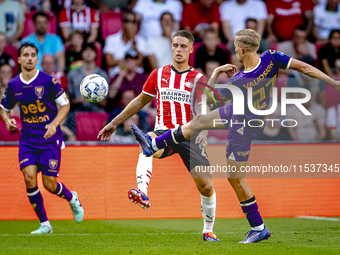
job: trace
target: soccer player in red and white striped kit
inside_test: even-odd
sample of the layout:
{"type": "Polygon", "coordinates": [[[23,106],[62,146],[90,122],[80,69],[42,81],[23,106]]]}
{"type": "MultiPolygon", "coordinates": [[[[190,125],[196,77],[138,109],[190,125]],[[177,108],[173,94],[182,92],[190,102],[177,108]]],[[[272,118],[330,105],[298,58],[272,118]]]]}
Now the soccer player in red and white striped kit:
{"type": "MultiPolygon", "coordinates": [[[[203,92],[202,85],[207,83],[203,75],[188,65],[189,56],[193,51],[194,36],[189,32],[181,29],[172,36],[172,46],[173,60],[172,64],[167,65],[153,71],[144,85],[143,90],[138,96],[125,107],[123,111],[101,130],[97,136],[103,140],[108,140],[117,127],[140,110],[155,97],[157,98],[157,112],[155,129],[147,134],[154,138],[164,133],[168,130],[188,123],[197,113],[200,108],[200,103],[203,92]]],[[[165,158],[178,152],[186,167],[191,174],[201,195],[201,207],[204,220],[203,241],[219,241],[213,231],[213,227],[215,219],[216,203],[216,194],[214,189],[212,180],[209,173],[198,173],[194,170],[196,166],[209,166],[209,161],[205,149],[207,142],[207,131],[203,131],[190,140],[157,152],[153,157],[158,158],[165,158]]],[[[147,195],[148,188],[152,173],[152,157],[147,157],[140,151],[136,172],[138,189],[133,189],[129,190],[128,195],[130,200],[145,209],[149,208],[151,204],[147,195]]]]}

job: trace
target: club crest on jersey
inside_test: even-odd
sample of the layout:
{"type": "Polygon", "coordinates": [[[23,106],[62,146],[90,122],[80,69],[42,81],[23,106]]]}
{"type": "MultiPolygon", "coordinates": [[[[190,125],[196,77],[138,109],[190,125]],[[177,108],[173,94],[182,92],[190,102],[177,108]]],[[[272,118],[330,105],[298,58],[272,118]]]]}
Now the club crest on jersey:
{"type": "Polygon", "coordinates": [[[184,85],[189,88],[193,88],[194,86],[194,84],[189,81],[187,82],[185,82],[184,85]]]}
{"type": "Polygon", "coordinates": [[[42,86],[39,86],[35,87],[35,94],[39,97],[37,98],[41,99],[43,94],[44,94],[44,87],[42,86]]]}
{"type": "Polygon", "coordinates": [[[58,166],[58,160],[50,159],[49,162],[49,167],[52,169],[56,169],[58,166]]]}

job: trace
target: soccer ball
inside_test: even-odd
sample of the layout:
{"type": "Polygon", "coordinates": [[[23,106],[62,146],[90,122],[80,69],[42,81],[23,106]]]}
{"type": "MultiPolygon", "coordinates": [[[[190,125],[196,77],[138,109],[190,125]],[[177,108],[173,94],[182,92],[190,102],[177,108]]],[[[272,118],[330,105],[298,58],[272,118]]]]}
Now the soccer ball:
{"type": "Polygon", "coordinates": [[[107,96],[108,92],[108,84],[105,78],[104,79],[101,75],[95,74],[90,74],[83,79],[80,85],[80,92],[83,98],[89,102],[94,103],[100,102],[101,101],[107,96]]]}

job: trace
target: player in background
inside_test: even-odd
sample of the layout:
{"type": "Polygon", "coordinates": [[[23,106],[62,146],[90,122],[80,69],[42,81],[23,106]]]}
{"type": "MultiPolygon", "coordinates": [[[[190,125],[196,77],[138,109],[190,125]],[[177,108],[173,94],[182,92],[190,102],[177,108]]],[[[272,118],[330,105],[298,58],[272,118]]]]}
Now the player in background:
{"type": "MultiPolygon", "coordinates": [[[[107,140],[118,126],[140,110],[156,96],[157,98],[157,113],[155,130],[148,133],[152,137],[157,137],[170,129],[188,123],[196,114],[194,105],[200,103],[203,91],[194,89],[201,82],[205,83],[206,81],[203,75],[188,65],[189,56],[193,51],[193,47],[194,37],[189,31],[181,30],[174,34],[172,38],[172,45],[173,61],[171,65],[170,64],[153,71],[144,85],[142,92],[132,101],[125,107],[123,111],[99,132],[98,136],[103,140],[107,140]]],[[[194,146],[190,146],[190,141],[185,141],[177,145],[158,152],[153,156],[156,158],[165,158],[178,152],[189,172],[197,166],[209,166],[209,162],[204,148],[207,143],[207,131],[202,131],[194,137],[194,146]]],[[[201,195],[201,200],[202,212],[204,220],[203,241],[219,241],[213,231],[213,227],[215,219],[216,201],[216,194],[213,187],[213,183],[210,174],[192,174],[197,187],[201,195]]],[[[129,190],[128,195],[130,200],[145,209],[151,206],[147,193],[148,187],[152,173],[152,157],[145,157],[141,149],[136,171],[138,191],[135,189],[129,190]]]]}
{"type": "Polygon", "coordinates": [[[37,173],[41,170],[44,187],[50,192],[68,201],[72,209],[75,221],[79,223],[83,220],[84,211],[79,201],[77,193],[73,191],[69,191],[64,184],[55,179],[59,176],[60,158],[60,150],[64,145],[63,136],[59,125],[66,116],[70,108],[69,100],[61,86],[54,78],[47,74],[36,69],[38,50],[34,44],[25,41],[19,48],[19,54],[18,61],[22,68],[22,72],[11,80],[0,104],[1,114],[8,130],[10,131],[16,128],[16,120],[10,117],[10,110],[14,107],[17,102],[20,107],[20,114],[23,125],[19,140],[19,160],[20,168],[24,176],[29,200],[41,223],[38,230],[31,232],[31,234],[37,234],[52,233],[53,229],[47,217],[41,194],[37,186],[37,173]]]}
{"type": "MultiPolygon", "coordinates": [[[[141,131],[134,125],[133,131],[143,150],[146,155],[152,155],[159,150],[187,140],[202,130],[213,129],[229,129],[229,132],[226,153],[228,167],[234,167],[236,173],[228,172],[228,180],[236,193],[242,208],[252,229],[247,236],[241,243],[254,243],[268,238],[271,234],[264,224],[258,209],[254,194],[245,179],[245,172],[239,171],[247,165],[252,140],[259,137],[263,133],[264,126],[252,128],[248,126],[245,127],[234,124],[230,126],[230,120],[234,123],[247,123],[251,119],[263,119],[264,116],[260,116],[252,113],[249,109],[247,103],[247,98],[245,98],[245,115],[233,115],[233,104],[223,106],[205,115],[198,115],[189,123],[169,131],[154,139],[141,131]],[[220,124],[214,123],[214,120],[222,120],[228,120],[228,124],[220,124]]],[[[261,37],[253,30],[249,29],[245,29],[237,32],[234,44],[238,60],[243,64],[245,68],[234,76],[232,75],[237,71],[235,66],[229,64],[221,66],[215,69],[208,84],[214,86],[220,74],[224,72],[230,77],[227,83],[236,86],[242,90],[245,96],[255,96],[261,94],[257,101],[254,98],[254,108],[258,110],[268,109],[271,92],[275,82],[279,69],[293,69],[328,83],[336,89],[340,90],[340,82],[329,77],[314,67],[300,61],[291,58],[280,52],[269,50],[264,52],[259,58],[256,53],[260,43],[261,37]],[[246,84],[252,84],[253,90],[253,95],[247,95],[247,88],[246,84]]],[[[218,89],[217,91],[223,100],[227,100],[232,98],[231,93],[229,89],[218,89]]]]}

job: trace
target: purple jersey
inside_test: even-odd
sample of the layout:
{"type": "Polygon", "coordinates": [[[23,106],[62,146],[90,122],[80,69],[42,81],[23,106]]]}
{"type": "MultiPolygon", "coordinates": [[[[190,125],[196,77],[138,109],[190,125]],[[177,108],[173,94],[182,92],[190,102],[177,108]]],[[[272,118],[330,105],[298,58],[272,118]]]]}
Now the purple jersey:
{"type": "MultiPolygon", "coordinates": [[[[255,109],[260,110],[265,110],[269,108],[269,104],[271,92],[275,84],[276,79],[278,75],[279,69],[288,69],[292,58],[288,56],[283,53],[273,50],[266,50],[259,58],[259,63],[253,70],[249,71],[242,70],[234,76],[228,80],[227,84],[234,85],[241,89],[246,98],[244,98],[245,104],[245,114],[242,119],[262,119],[264,116],[259,116],[254,114],[249,110],[247,102],[248,98],[248,88],[251,87],[253,92],[251,96],[253,97],[253,104],[255,109]]],[[[232,98],[230,90],[226,89],[216,89],[218,93],[223,101],[232,98]]]]}
{"type": "Polygon", "coordinates": [[[28,83],[22,79],[20,74],[11,79],[6,90],[5,94],[1,103],[2,107],[8,110],[12,109],[17,102],[20,108],[20,114],[23,127],[21,131],[20,140],[24,140],[32,144],[38,144],[54,142],[56,146],[61,147],[63,140],[63,136],[60,127],[58,126],[55,134],[50,139],[44,139],[43,137],[46,132],[45,126],[53,121],[58,112],[57,106],[55,100],[62,95],[64,91],[61,86],[56,80],[56,79],[45,73],[38,70],[36,74],[28,83]]]}

